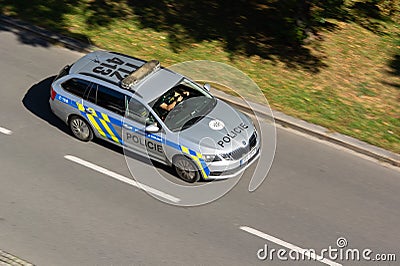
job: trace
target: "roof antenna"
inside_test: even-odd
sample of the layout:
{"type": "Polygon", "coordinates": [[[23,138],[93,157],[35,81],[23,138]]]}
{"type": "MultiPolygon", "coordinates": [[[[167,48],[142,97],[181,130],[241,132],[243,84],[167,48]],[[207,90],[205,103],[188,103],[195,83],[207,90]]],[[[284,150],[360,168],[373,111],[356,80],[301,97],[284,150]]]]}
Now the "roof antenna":
{"type": "Polygon", "coordinates": [[[89,49],[92,50],[94,51],[94,52],[95,58],[94,62],[96,63],[100,63],[100,61],[97,54],[97,53],[98,52],[93,50],[96,48],[92,43],[89,37],[87,37],[87,39],[89,43],[89,49]]]}

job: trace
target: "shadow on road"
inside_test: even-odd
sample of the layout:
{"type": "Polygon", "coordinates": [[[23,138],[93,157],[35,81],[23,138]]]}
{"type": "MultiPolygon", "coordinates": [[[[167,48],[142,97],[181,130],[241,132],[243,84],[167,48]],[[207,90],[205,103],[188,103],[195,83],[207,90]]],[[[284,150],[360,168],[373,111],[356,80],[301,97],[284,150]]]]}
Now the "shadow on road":
{"type": "MultiPolygon", "coordinates": [[[[68,134],[72,139],[73,137],[68,126],[51,111],[49,103],[50,93],[50,88],[51,84],[55,77],[56,76],[52,76],[44,79],[30,88],[25,95],[22,101],[24,106],[32,113],[43,120],[47,122],[54,127],[55,127],[66,134],[68,134]]],[[[124,149],[106,141],[101,139],[96,138],[92,141],[99,145],[107,148],[122,155],[126,155],[134,159],[147,164],[152,165],[157,168],[161,169],[170,174],[176,176],[176,174],[172,168],[157,162],[149,160],[148,158],[139,155],[132,152],[124,151],[124,149]]]]}
{"type": "Polygon", "coordinates": [[[33,46],[48,47],[51,45],[50,43],[43,38],[37,35],[32,34],[22,30],[3,24],[4,25],[0,25],[0,31],[6,31],[13,32],[17,37],[19,42],[25,44],[33,46]]]}
{"type": "Polygon", "coordinates": [[[46,30],[22,21],[12,19],[8,17],[2,16],[0,13],[0,21],[5,23],[0,24],[0,31],[6,31],[14,33],[20,43],[37,47],[49,47],[57,43],[62,41],[65,47],[71,50],[79,51],[83,51],[90,46],[90,42],[86,43],[88,39],[84,35],[78,34],[69,34],[69,37],[46,30]],[[53,39],[49,39],[44,36],[52,36],[53,39]],[[13,23],[19,26],[17,26],[9,23],[13,23]]]}
{"type": "Polygon", "coordinates": [[[22,101],[24,106],[31,112],[38,117],[64,132],[68,132],[68,128],[65,123],[62,122],[59,118],[54,115],[50,109],[49,103],[50,93],[50,88],[51,84],[55,77],[56,76],[50,76],[29,88],[22,101]]]}

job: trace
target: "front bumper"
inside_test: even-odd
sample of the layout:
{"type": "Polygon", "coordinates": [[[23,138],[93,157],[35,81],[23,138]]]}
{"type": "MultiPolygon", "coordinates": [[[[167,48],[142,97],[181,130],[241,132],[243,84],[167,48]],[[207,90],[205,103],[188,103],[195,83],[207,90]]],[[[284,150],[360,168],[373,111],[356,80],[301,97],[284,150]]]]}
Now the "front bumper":
{"type": "Polygon", "coordinates": [[[244,171],[251,165],[260,157],[260,153],[261,151],[260,146],[258,146],[254,148],[255,152],[253,156],[246,162],[242,164],[241,165],[240,160],[234,161],[229,162],[228,164],[216,166],[212,164],[209,165],[210,173],[208,177],[208,179],[224,179],[234,177],[238,175],[244,171]]]}

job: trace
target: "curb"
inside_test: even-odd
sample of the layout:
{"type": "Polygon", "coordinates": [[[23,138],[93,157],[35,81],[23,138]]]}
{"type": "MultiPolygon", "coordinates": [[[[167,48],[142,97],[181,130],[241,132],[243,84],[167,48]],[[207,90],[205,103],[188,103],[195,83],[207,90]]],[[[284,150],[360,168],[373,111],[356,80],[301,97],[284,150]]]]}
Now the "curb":
{"type": "MultiPolygon", "coordinates": [[[[287,115],[278,111],[272,110],[274,121],[281,125],[333,143],[383,162],[387,163],[400,168],[400,155],[395,153],[359,140],[349,136],[334,132],[332,132],[328,129],[287,115]]],[[[0,16],[0,21],[8,25],[18,29],[30,32],[43,38],[52,43],[58,44],[70,49],[87,53],[96,50],[100,50],[97,47],[85,44],[69,37],[46,30],[40,27],[34,26],[16,19],[1,15],[0,16]]],[[[261,105],[254,103],[249,103],[250,106],[244,104],[235,97],[220,91],[213,90],[213,94],[217,97],[247,112],[256,112],[271,119],[271,117],[259,110],[262,110],[261,105]]]]}
{"type": "Polygon", "coordinates": [[[58,44],[66,48],[80,52],[86,52],[88,53],[98,48],[94,46],[88,44],[84,44],[84,43],[75,39],[65,36],[61,34],[55,33],[45,29],[37,26],[31,25],[18,19],[13,18],[0,14],[0,21],[7,25],[21,30],[30,32],[48,41],[53,44],[58,44]]]}
{"type": "Polygon", "coordinates": [[[227,94],[221,91],[214,90],[212,94],[228,103],[248,112],[254,112],[266,117],[269,119],[273,118],[275,122],[285,127],[287,127],[330,142],[341,146],[356,152],[373,158],[382,162],[388,163],[396,167],[400,167],[400,155],[395,153],[373,145],[367,143],[346,135],[331,131],[324,127],[307,122],[303,120],[292,117],[276,110],[272,110],[273,117],[260,111],[262,108],[260,104],[248,102],[249,106],[244,104],[236,97],[227,94]]]}

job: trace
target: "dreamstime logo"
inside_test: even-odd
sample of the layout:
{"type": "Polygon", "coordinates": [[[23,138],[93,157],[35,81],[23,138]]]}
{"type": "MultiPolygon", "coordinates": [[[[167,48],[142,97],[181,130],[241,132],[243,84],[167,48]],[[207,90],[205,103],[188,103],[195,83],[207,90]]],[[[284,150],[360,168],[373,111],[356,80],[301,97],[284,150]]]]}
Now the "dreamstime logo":
{"type": "Polygon", "coordinates": [[[290,260],[295,261],[320,261],[330,265],[342,265],[332,261],[374,261],[372,262],[396,261],[396,254],[392,253],[374,253],[372,249],[366,248],[364,249],[348,248],[348,243],[347,239],[343,237],[339,237],[336,242],[336,247],[329,246],[318,252],[314,249],[292,249],[288,250],[283,248],[279,249],[269,248],[267,244],[262,248],[257,251],[257,258],[260,260],[267,260],[274,261],[272,260],[286,261],[290,260]]]}
{"type": "MultiPolygon", "coordinates": [[[[233,175],[246,165],[253,157],[257,156],[256,149],[247,150],[251,137],[257,139],[262,143],[259,153],[259,160],[254,162],[255,167],[251,166],[246,170],[246,174],[251,176],[248,191],[254,191],[259,187],[267,176],[274,157],[276,145],[276,130],[271,109],[261,90],[247,75],[233,67],[220,63],[208,61],[190,61],[171,66],[170,69],[200,83],[209,83],[213,87],[219,87],[240,96],[233,99],[253,111],[252,102],[257,102],[257,112],[252,111],[251,118],[235,110],[232,106],[219,102],[207,112],[206,116],[195,109],[187,114],[191,118],[187,122],[198,121],[195,125],[173,132],[164,128],[156,133],[132,132],[131,128],[123,128],[124,153],[127,165],[134,179],[145,186],[144,190],[157,199],[170,204],[181,206],[196,206],[211,202],[221,197],[231,190],[239,181],[244,172],[233,175]],[[133,135],[137,141],[131,145],[144,155],[166,162],[175,162],[178,155],[187,157],[192,163],[180,166],[189,169],[195,165],[203,175],[212,172],[216,178],[221,179],[191,184],[181,181],[172,170],[161,171],[161,165],[154,166],[152,161],[138,160],[137,156],[132,156],[130,144],[133,140],[133,135]],[[148,189],[149,187],[161,191],[178,199],[173,202],[148,189]],[[240,154],[233,159],[228,154],[234,151],[240,154]],[[255,133],[249,132],[253,125],[258,129],[255,133]],[[223,175],[228,171],[231,177],[223,179],[223,175]]],[[[181,119],[185,119],[185,110],[180,103],[175,108],[181,108],[172,116],[171,111],[163,118],[164,122],[168,121],[179,124],[181,119]]],[[[200,104],[195,99],[189,97],[185,100],[187,106],[202,108],[208,103],[200,104]]],[[[174,82],[170,80],[165,80],[166,90],[187,81],[178,79],[174,82]]],[[[141,90],[142,86],[137,91],[137,95],[146,95],[146,88],[141,90]]],[[[128,122],[130,117],[125,118],[128,122]]]]}

